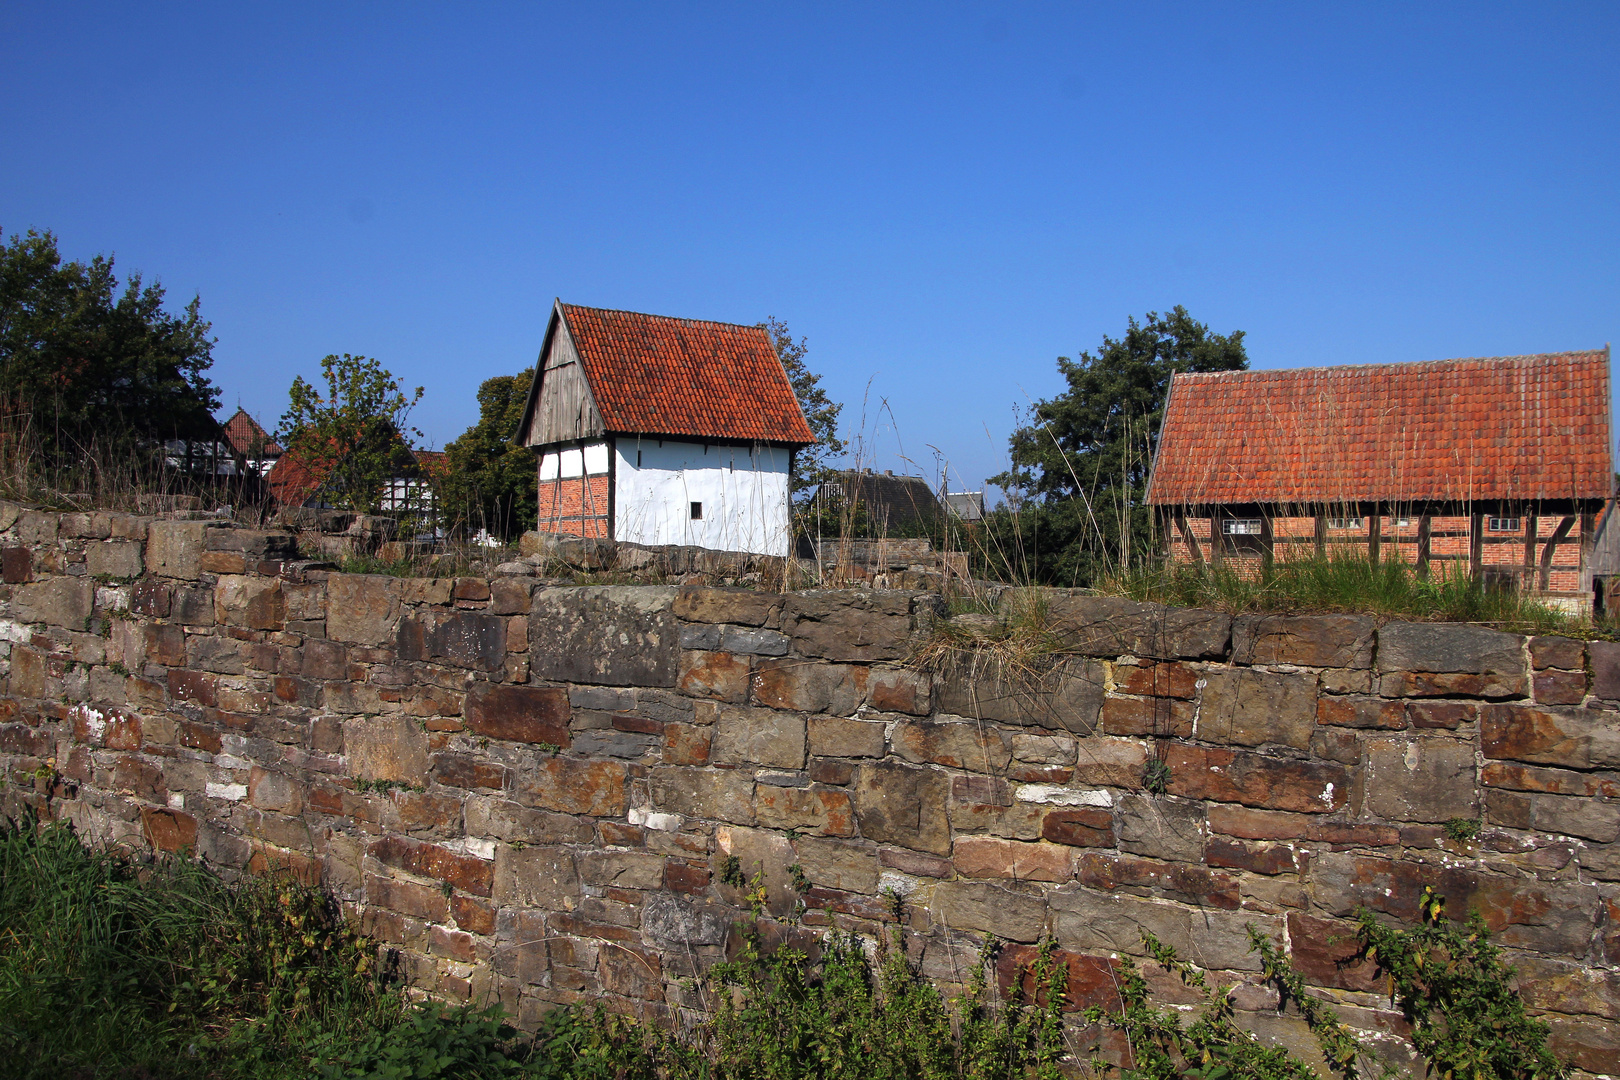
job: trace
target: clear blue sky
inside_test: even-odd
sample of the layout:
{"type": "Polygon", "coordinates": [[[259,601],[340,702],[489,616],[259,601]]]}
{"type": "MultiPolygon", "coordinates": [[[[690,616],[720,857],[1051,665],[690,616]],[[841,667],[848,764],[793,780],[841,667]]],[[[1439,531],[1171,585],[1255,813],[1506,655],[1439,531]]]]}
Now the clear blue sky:
{"type": "Polygon", "coordinates": [[[0,27],[0,229],[54,229],[67,256],[115,252],[120,268],[160,277],[176,307],[197,293],[218,337],[214,377],[225,398],[274,423],[294,374],[314,375],[327,352],[371,354],[427,394],[416,419],[436,446],[474,421],[477,382],[533,364],[551,299],[740,323],[775,315],[809,340],[809,361],[857,428],[865,404],[868,463],[898,469],[901,450],[932,477],[935,446],[949,460],[956,490],[1002,468],[1014,408],[1061,390],[1053,359],[1091,349],[1133,315],[1181,304],[1217,331],[1242,329],[1259,368],[1597,348],[1620,334],[1620,131],[1615,66],[1620,4],[1036,4],[100,5],[8,2],[0,27]]]}

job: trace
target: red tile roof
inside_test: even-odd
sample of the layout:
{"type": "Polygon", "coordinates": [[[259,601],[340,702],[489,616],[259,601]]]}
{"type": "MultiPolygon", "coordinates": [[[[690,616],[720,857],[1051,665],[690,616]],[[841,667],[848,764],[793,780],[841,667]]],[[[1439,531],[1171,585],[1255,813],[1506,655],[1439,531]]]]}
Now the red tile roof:
{"type": "Polygon", "coordinates": [[[1318,503],[1378,501],[1608,498],[1611,488],[1609,352],[1599,351],[1417,363],[1174,375],[1147,502],[1160,505],[1243,503],[1318,503]]]}
{"type": "Polygon", "coordinates": [[[239,407],[235,414],[223,425],[227,440],[235,451],[249,458],[271,457],[283,454],[283,449],[270,436],[243,408],[239,407]]]}
{"type": "Polygon", "coordinates": [[[301,507],[321,485],[331,465],[312,469],[297,453],[289,452],[282,455],[268,473],[265,481],[274,500],[280,506],[301,507]]]}
{"type": "Polygon", "coordinates": [[[588,382],[606,430],[613,433],[722,438],[807,445],[815,442],[765,328],[558,304],[583,363],[588,382]]]}

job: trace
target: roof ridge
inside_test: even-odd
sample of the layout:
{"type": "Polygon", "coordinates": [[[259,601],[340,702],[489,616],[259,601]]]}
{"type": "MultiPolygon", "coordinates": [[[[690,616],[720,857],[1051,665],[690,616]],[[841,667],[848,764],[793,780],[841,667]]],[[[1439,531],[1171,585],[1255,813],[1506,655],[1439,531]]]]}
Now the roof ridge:
{"type": "Polygon", "coordinates": [[[1514,362],[1537,360],[1548,360],[1587,356],[1596,357],[1603,355],[1607,349],[1584,349],[1569,351],[1489,357],[1462,357],[1421,361],[1390,361],[1379,363],[1345,364],[1329,364],[1284,368],[1252,368],[1233,371],[1211,372],[1174,372],[1176,377],[1220,378],[1225,379],[1245,376],[1278,375],[1312,372],[1356,372],[1394,368],[1405,369],[1474,363],[1499,363],[1505,365],[1514,362]]]}
{"type": "Polygon", "coordinates": [[[559,301],[564,308],[608,314],[621,314],[661,320],[689,325],[723,327],[736,329],[765,331],[763,324],[746,324],[704,319],[695,319],[622,309],[602,308],[559,301]]]}

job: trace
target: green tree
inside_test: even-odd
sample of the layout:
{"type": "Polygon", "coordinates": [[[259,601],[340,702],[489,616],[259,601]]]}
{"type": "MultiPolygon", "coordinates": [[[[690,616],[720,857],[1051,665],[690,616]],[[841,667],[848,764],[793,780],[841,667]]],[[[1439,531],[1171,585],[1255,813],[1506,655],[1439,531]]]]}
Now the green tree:
{"type": "Polygon", "coordinates": [[[1178,305],[1165,316],[1150,311],[1140,323],[1133,316],[1122,339],[1105,337],[1096,354],[1082,353],[1078,361],[1060,356],[1056,365],[1068,384],[1067,392],[1035,404],[1010,439],[1012,469],[989,480],[1007,491],[1013,507],[990,524],[998,534],[995,549],[1019,552],[1011,569],[1043,583],[1083,585],[1152,557],[1153,525],[1144,499],[1171,377],[1177,372],[1214,372],[1246,369],[1248,363],[1241,331],[1215,335],[1178,305]]]}
{"type": "Polygon", "coordinates": [[[833,401],[820,386],[820,376],[809,370],[804,361],[807,351],[804,337],[795,340],[786,324],[773,317],[769,317],[760,325],[768,331],[810,429],[818,440],[816,444],[799,449],[796,455],[790,489],[792,496],[802,502],[834,471],[827,462],[843,452],[845,444],[838,436],[838,417],[844,405],[833,401]]]}
{"type": "Polygon", "coordinates": [[[200,300],[194,297],[179,316],[164,310],[165,291],[159,283],[146,285],[139,274],[130,275],[121,292],[112,257],[98,255],[89,262],[63,262],[54,234],[30,230],[0,247],[0,391],[12,409],[27,416],[38,446],[57,464],[76,461],[92,450],[153,450],[160,439],[212,439],[218,427],[212,416],[220,395],[206,374],[212,362],[210,324],[200,317],[200,300]]]}
{"type": "Polygon", "coordinates": [[[314,385],[297,376],[291,388],[289,409],[281,419],[282,441],[288,453],[295,455],[321,483],[325,500],[334,506],[369,513],[377,511],[386,483],[391,477],[412,474],[416,464],[407,439],[422,433],[407,425],[408,416],[425,391],[418,386],[409,397],[394,376],[371,357],[329,355],[320,362],[328,393],[323,397],[314,385]]]}
{"type": "Polygon", "coordinates": [[[535,526],[537,511],[537,478],[535,453],[531,448],[513,443],[512,436],[520,424],[533,375],[531,370],[516,375],[492,377],[481,383],[477,395],[480,411],[478,422],[445,447],[445,467],[437,485],[442,506],[454,524],[487,529],[494,537],[509,538],[535,526]]]}

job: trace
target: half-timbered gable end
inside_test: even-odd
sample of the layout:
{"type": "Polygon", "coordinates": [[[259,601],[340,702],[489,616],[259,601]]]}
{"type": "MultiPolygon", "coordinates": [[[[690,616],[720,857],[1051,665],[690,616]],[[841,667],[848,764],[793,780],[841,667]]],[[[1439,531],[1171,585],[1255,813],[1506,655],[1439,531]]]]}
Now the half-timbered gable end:
{"type": "Polygon", "coordinates": [[[1177,374],[1172,380],[1147,500],[1159,512],[1170,557],[1185,562],[1235,560],[1254,564],[1349,546],[1379,558],[1402,558],[1427,571],[1432,563],[1451,560],[1488,579],[1583,604],[1593,588],[1590,548],[1612,489],[1609,350],[1525,356],[1285,370],[1177,374]]]}
{"type": "Polygon", "coordinates": [[[763,328],[582,307],[555,302],[516,440],[538,450],[539,530],[647,544],[688,544],[712,549],[786,555],[791,541],[789,479],[794,449],[815,442],[767,332],[763,328]]]}

